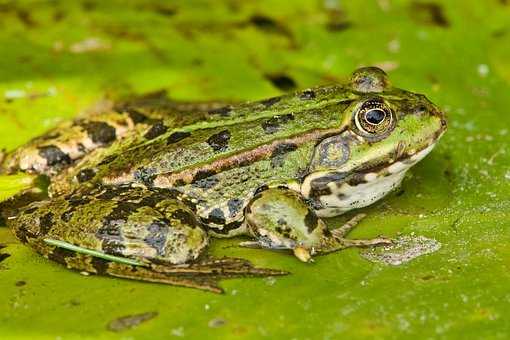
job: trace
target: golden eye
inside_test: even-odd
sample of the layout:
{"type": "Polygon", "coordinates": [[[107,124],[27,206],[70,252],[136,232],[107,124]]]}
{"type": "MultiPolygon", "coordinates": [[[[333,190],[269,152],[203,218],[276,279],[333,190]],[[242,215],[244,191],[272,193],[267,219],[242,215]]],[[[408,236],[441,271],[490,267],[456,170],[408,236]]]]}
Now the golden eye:
{"type": "Polygon", "coordinates": [[[355,116],[355,122],[356,126],[360,131],[370,135],[379,134],[386,132],[393,124],[393,118],[391,110],[382,103],[378,101],[366,101],[362,106],[357,112],[355,116]]]}

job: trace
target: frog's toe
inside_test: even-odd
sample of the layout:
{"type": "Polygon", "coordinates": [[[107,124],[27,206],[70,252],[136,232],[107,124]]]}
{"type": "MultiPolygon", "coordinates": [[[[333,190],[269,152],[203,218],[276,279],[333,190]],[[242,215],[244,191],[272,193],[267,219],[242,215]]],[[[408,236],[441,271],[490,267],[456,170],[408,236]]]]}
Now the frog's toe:
{"type": "Polygon", "coordinates": [[[298,246],[293,249],[294,256],[295,255],[300,261],[305,262],[313,262],[312,255],[312,251],[309,249],[305,247],[301,246],[298,246]]]}
{"type": "Polygon", "coordinates": [[[256,241],[243,241],[245,242],[240,242],[239,245],[240,247],[256,249],[260,249],[264,247],[262,245],[260,242],[256,241]]]}
{"type": "Polygon", "coordinates": [[[363,240],[357,239],[343,239],[342,241],[345,245],[347,247],[364,247],[379,246],[390,245],[394,243],[392,239],[384,237],[378,237],[376,238],[363,240]]]}

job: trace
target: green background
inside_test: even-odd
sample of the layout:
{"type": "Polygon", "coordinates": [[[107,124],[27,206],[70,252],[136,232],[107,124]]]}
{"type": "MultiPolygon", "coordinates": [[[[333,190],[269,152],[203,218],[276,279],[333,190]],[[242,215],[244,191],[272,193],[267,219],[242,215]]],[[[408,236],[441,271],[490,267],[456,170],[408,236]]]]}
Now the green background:
{"type": "MultiPolygon", "coordinates": [[[[370,214],[353,233],[353,237],[411,235],[423,235],[441,242],[441,250],[397,267],[368,262],[353,249],[318,258],[314,264],[302,264],[287,254],[236,248],[238,240],[216,241],[212,253],[246,257],[258,265],[291,270],[292,276],[273,279],[241,279],[222,282],[226,295],[217,295],[196,290],[83,275],[71,272],[40,257],[14,240],[7,228],[0,228],[0,243],[6,245],[0,264],[0,336],[4,339],[29,338],[65,339],[86,338],[160,339],[187,337],[200,338],[284,338],[302,339],[367,338],[456,338],[505,339],[510,332],[510,151],[510,2],[505,0],[437,1],[240,1],[184,1],[180,2],[120,1],[55,1],[13,2],[0,0],[0,146],[10,150],[105,97],[129,93],[140,93],[166,88],[172,98],[190,100],[252,100],[277,95],[291,89],[344,81],[357,66],[374,65],[385,68],[396,86],[425,94],[448,113],[449,130],[431,155],[410,171],[401,190],[364,211],[370,214]],[[134,328],[118,332],[108,330],[109,323],[120,317],[157,311],[158,315],[134,328]]],[[[330,222],[337,226],[344,217],[330,222]]]]}

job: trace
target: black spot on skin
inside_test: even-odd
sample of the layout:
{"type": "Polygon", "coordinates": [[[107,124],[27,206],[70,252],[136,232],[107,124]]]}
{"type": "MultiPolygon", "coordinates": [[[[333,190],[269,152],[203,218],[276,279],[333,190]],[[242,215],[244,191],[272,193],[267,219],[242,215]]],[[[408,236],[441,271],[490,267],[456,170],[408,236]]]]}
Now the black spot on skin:
{"type": "Polygon", "coordinates": [[[208,178],[209,177],[215,175],[215,173],[211,171],[207,170],[199,170],[195,175],[193,179],[193,182],[208,178]]]}
{"type": "Polygon", "coordinates": [[[79,171],[77,175],[76,176],[77,181],[80,183],[82,183],[91,180],[95,175],[95,171],[92,169],[84,169],[80,171],[79,171]]]}
{"type": "Polygon", "coordinates": [[[210,176],[205,178],[196,180],[196,176],[192,183],[192,186],[195,187],[203,189],[209,189],[217,185],[219,182],[218,178],[214,176],[210,176]]]}
{"type": "Polygon", "coordinates": [[[48,166],[65,165],[71,165],[71,159],[69,155],[60,150],[57,146],[53,145],[46,146],[38,147],[39,151],[39,155],[45,159],[46,159],[48,166]]]}
{"type": "Polygon", "coordinates": [[[287,114],[285,115],[279,116],[275,116],[263,122],[261,125],[265,133],[270,134],[277,132],[280,129],[281,125],[286,123],[289,121],[294,120],[294,115],[292,114],[287,114]]]}
{"type": "Polygon", "coordinates": [[[53,213],[49,212],[39,219],[39,236],[43,236],[47,234],[51,228],[53,224],[53,213]]]}
{"type": "Polygon", "coordinates": [[[212,228],[208,228],[218,234],[225,235],[229,234],[231,231],[237,229],[242,226],[243,222],[244,221],[236,221],[226,224],[225,223],[221,229],[212,228]]]}
{"type": "Polygon", "coordinates": [[[10,257],[11,255],[7,253],[1,253],[0,256],[0,262],[1,262],[10,257]]]}
{"type": "Polygon", "coordinates": [[[208,217],[208,221],[217,224],[222,225],[226,223],[226,220],[224,214],[222,210],[218,208],[215,208],[210,212],[208,217]]]}
{"type": "Polygon", "coordinates": [[[277,146],[273,151],[271,155],[271,166],[274,167],[278,167],[283,165],[285,155],[290,152],[294,151],[297,149],[297,145],[293,143],[282,143],[277,146]]]}
{"type": "Polygon", "coordinates": [[[309,233],[313,232],[317,227],[318,225],[318,218],[316,214],[314,213],[315,212],[309,211],[305,217],[304,219],[304,223],[307,228],[309,233]]]}
{"type": "Polygon", "coordinates": [[[95,270],[97,275],[103,275],[107,274],[109,263],[109,261],[100,258],[94,257],[91,260],[91,264],[95,270]]]}
{"type": "Polygon", "coordinates": [[[243,206],[244,201],[241,199],[230,199],[227,204],[229,211],[229,215],[231,218],[238,214],[241,210],[243,206]]]}
{"type": "Polygon", "coordinates": [[[121,186],[110,186],[103,188],[101,188],[102,192],[102,193],[96,195],[96,199],[109,200],[113,199],[129,193],[134,189],[128,185],[123,185],[121,186]]]}
{"type": "Polygon", "coordinates": [[[157,137],[165,133],[168,129],[168,127],[164,125],[162,121],[159,121],[154,124],[151,127],[145,134],[144,137],[145,138],[149,140],[155,139],[157,137]]]}
{"type": "Polygon", "coordinates": [[[327,188],[328,184],[333,182],[339,184],[345,181],[346,176],[347,178],[347,173],[337,172],[336,173],[332,173],[312,180],[310,184],[312,190],[321,190],[327,188]]]}
{"type": "Polygon", "coordinates": [[[331,190],[327,185],[331,183],[335,183],[339,184],[344,182],[347,176],[347,173],[333,173],[328,175],[317,178],[311,181],[310,185],[311,189],[310,196],[314,199],[316,204],[321,204],[317,200],[322,196],[326,196],[332,194],[331,190]]]}
{"type": "Polygon", "coordinates": [[[123,225],[125,224],[131,214],[137,210],[140,206],[140,203],[128,202],[124,202],[120,201],[108,215],[103,218],[101,227],[96,231],[96,237],[102,240],[102,249],[105,253],[113,255],[118,255],[122,256],[123,251],[125,247],[121,230],[123,225]]]}
{"type": "Polygon", "coordinates": [[[89,137],[95,144],[104,145],[108,145],[116,139],[116,132],[115,128],[111,126],[104,122],[97,122],[93,121],[91,122],[81,123],[82,128],[86,131],[89,137]]]}
{"type": "Polygon", "coordinates": [[[351,186],[358,186],[356,185],[367,183],[367,182],[365,178],[365,174],[361,173],[354,173],[351,178],[350,177],[347,183],[351,186]]]}
{"type": "Polygon", "coordinates": [[[152,192],[149,196],[145,196],[140,202],[140,206],[151,207],[155,207],[156,205],[162,201],[167,200],[165,199],[176,198],[174,197],[170,197],[164,194],[162,189],[161,193],[160,191],[156,191],[152,192]]]}
{"type": "Polygon", "coordinates": [[[140,182],[141,182],[148,187],[152,187],[154,179],[156,175],[155,174],[155,170],[152,168],[145,168],[141,167],[143,168],[138,168],[134,173],[134,179],[140,182]]]}
{"type": "Polygon", "coordinates": [[[296,89],[297,85],[295,81],[289,76],[284,74],[268,74],[270,75],[266,75],[266,80],[267,79],[277,88],[283,91],[290,91],[296,89]]]}
{"type": "Polygon", "coordinates": [[[223,117],[229,117],[232,110],[232,108],[230,107],[226,106],[224,107],[212,110],[209,111],[209,114],[216,115],[218,114],[219,115],[223,117]]]}
{"type": "Polygon", "coordinates": [[[433,25],[444,28],[448,28],[450,24],[444,13],[441,5],[437,3],[431,2],[414,2],[411,7],[411,14],[416,21],[428,25],[433,25]]]}
{"type": "Polygon", "coordinates": [[[270,188],[266,185],[263,185],[259,187],[254,191],[254,195],[257,195],[263,192],[264,191],[268,190],[270,188]]]}
{"type": "Polygon", "coordinates": [[[74,209],[72,209],[70,210],[65,212],[61,215],[60,219],[66,223],[70,221],[74,213],[74,209]]]}
{"type": "Polygon", "coordinates": [[[21,225],[14,229],[14,234],[15,232],[16,237],[19,241],[23,243],[27,243],[28,241],[28,239],[33,239],[37,238],[37,235],[36,235],[29,230],[26,225],[21,225]]]}
{"type": "Polygon", "coordinates": [[[26,281],[20,280],[21,281],[17,281],[15,284],[16,287],[21,287],[26,285],[26,281]]]}
{"type": "Polygon", "coordinates": [[[58,263],[65,265],[67,265],[66,260],[67,258],[71,258],[77,255],[76,254],[75,252],[64,248],[56,247],[48,254],[47,258],[58,263]]]}
{"type": "Polygon", "coordinates": [[[268,99],[262,100],[259,103],[268,108],[272,106],[280,101],[281,101],[281,97],[273,97],[268,99]]]}
{"type": "Polygon", "coordinates": [[[126,111],[129,117],[134,124],[138,124],[146,122],[148,119],[149,118],[137,110],[130,108],[128,108],[123,111],[126,111]]]}
{"type": "Polygon", "coordinates": [[[316,95],[314,91],[312,90],[304,90],[299,96],[300,99],[303,100],[310,100],[316,98],[316,95]]]}
{"type": "Polygon", "coordinates": [[[280,226],[284,226],[288,225],[287,221],[285,219],[281,218],[280,217],[277,221],[277,224],[280,226]]]}
{"type": "Polygon", "coordinates": [[[178,142],[190,136],[192,134],[189,132],[178,131],[173,133],[167,138],[167,145],[173,144],[178,142]]]}
{"type": "Polygon", "coordinates": [[[157,254],[160,256],[165,256],[165,249],[168,231],[169,231],[169,222],[163,220],[161,221],[155,221],[149,224],[147,228],[148,234],[144,239],[145,243],[146,243],[156,250],[157,254]]]}
{"type": "Polygon", "coordinates": [[[198,222],[194,214],[188,211],[181,209],[179,209],[172,212],[171,215],[172,218],[178,220],[184,225],[190,226],[192,227],[197,226],[198,222]]]}
{"type": "Polygon", "coordinates": [[[318,188],[315,189],[312,189],[310,196],[317,198],[318,198],[322,196],[327,196],[332,194],[332,192],[330,188],[326,186],[318,188]]]}
{"type": "Polygon", "coordinates": [[[85,147],[82,143],[78,143],[77,146],[77,148],[80,153],[84,153],[86,152],[86,148],[85,147]]]}
{"type": "Polygon", "coordinates": [[[70,196],[66,197],[66,198],[70,206],[74,208],[87,204],[90,202],[90,198],[89,198],[85,196],[70,196]]]}
{"type": "Polygon", "coordinates": [[[228,130],[224,130],[211,136],[207,139],[207,142],[215,152],[220,152],[224,151],[228,148],[228,144],[231,137],[230,131],[228,130]]]}

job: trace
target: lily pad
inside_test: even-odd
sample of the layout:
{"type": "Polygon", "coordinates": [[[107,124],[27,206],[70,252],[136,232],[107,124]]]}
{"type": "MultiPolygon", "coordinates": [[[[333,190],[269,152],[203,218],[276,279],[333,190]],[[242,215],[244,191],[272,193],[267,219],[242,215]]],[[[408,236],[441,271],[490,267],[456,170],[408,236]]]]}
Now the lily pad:
{"type": "MultiPolygon", "coordinates": [[[[0,1],[0,147],[10,150],[108,97],[166,89],[172,98],[183,100],[252,100],[270,97],[297,88],[342,81],[359,65],[376,65],[385,69],[396,86],[423,93],[447,112],[450,128],[433,153],[410,171],[401,188],[382,201],[362,211],[369,215],[350,236],[355,237],[413,235],[438,241],[441,249],[394,267],[364,259],[358,250],[350,249],[318,258],[314,264],[301,264],[287,253],[238,248],[239,239],[214,241],[212,254],[245,257],[259,266],[283,269],[293,273],[285,277],[223,281],[224,296],[190,289],[95,276],[83,276],[44,259],[16,241],[8,229],[0,227],[0,313],[0,334],[7,339],[35,338],[39,339],[118,338],[150,339],[187,338],[341,338],[450,338],[507,338],[509,331],[510,294],[508,290],[510,245],[510,116],[507,111],[510,106],[510,6],[507,1],[344,1],[334,0],[312,1],[222,1],[192,0],[183,2],[147,1],[0,1]]],[[[333,227],[347,220],[348,216],[329,220],[333,227]]],[[[0,183],[2,194],[17,183],[0,183]]]]}

